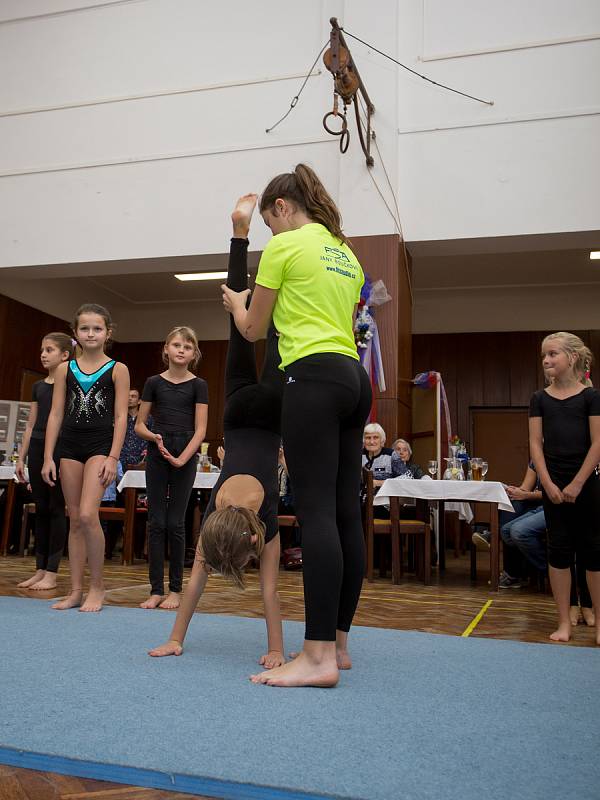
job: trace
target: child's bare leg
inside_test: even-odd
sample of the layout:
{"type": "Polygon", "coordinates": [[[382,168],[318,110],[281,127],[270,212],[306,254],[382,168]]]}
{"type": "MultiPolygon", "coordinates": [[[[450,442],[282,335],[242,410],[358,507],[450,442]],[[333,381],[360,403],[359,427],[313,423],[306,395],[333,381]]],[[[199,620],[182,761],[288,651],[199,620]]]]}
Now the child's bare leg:
{"type": "Polygon", "coordinates": [[[151,609],[155,609],[160,605],[163,600],[163,595],[158,595],[152,594],[148,599],[140,604],[140,608],[151,609]]]}
{"type": "Polygon", "coordinates": [[[90,587],[84,603],[81,605],[80,612],[96,612],[101,610],[104,598],[103,566],[104,562],[105,542],[104,535],[100,522],[98,512],[105,489],[99,478],[99,471],[105,460],[105,456],[94,456],[87,461],[85,465],[80,510],[80,524],[84,534],[86,543],[88,566],[90,573],[90,587]]]}
{"type": "Polygon", "coordinates": [[[568,642],[571,636],[570,603],[571,573],[569,568],[564,569],[560,569],[550,566],[549,569],[550,580],[555,601],[557,606],[559,621],[558,627],[550,636],[551,640],[559,642],[568,642]]]}
{"type": "Polygon", "coordinates": [[[175,609],[179,608],[180,604],[181,597],[180,593],[170,591],[166,598],[160,603],[160,608],[167,609],[175,609]]]}
{"type": "Polygon", "coordinates": [[[284,687],[311,686],[327,688],[335,686],[339,679],[339,672],[336,659],[336,642],[314,641],[305,640],[303,649],[294,660],[289,662],[282,666],[251,676],[251,682],[284,687]]]}
{"type": "Polygon", "coordinates": [[[46,571],[42,569],[38,569],[32,577],[28,579],[17,584],[17,588],[30,588],[34,586],[38,582],[42,581],[46,574],[46,571]]]}
{"type": "Polygon", "coordinates": [[[83,482],[84,464],[70,459],[61,459],[60,466],[60,479],[66,504],[69,510],[70,523],[69,528],[69,563],[70,569],[71,591],[67,597],[53,604],[52,608],[59,610],[64,610],[77,607],[81,604],[83,593],[83,583],[86,555],[85,541],[79,525],[79,509],[83,482]]]}
{"type": "Polygon", "coordinates": [[[52,590],[56,588],[57,582],[57,573],[48,571],[46,571],[43,579],[31,587],[32,590],[39,591],[43,591],[52,590]]]}
{"type": "Polygon", "coordinates": [[[71,590],[69,595],[53,604],[52,608],[58,610],[66,610],[80,606],[83,598],[83,585],[86,556],[86,549],[85,540],[80,527],[77,508],[70,508],[70,525],[68,541],[69,559],[71,590]]]}
{"type": "Polygon", "coordinates": [[[600,571],[590,571],[586,571],[586,576],[594,611],[596,630],[596,644],[600,646],[600,613],[598,613],[598,609],[600,609],[600,571]]]}
{"type": "Polygon", "coordinates": [[[234,238],[247,238],[252,215],[256,206],[258,196],[255,194],[248,194],[239,198],[232,214],[233,232],[234,238]]]}

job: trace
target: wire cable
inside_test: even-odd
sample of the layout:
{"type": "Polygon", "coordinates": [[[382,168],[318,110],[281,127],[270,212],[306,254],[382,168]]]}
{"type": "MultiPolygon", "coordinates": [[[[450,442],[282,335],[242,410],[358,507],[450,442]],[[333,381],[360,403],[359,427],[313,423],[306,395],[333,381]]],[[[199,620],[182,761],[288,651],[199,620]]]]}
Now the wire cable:
{"type": "Polygon", "coordinates": [[[305,86],[312,74],[313,70],[324,51],[329,44],[329,38],[319,52],[308,72],[297,94],[293,98],[291,102],[290,107],[286,113],[273,125],[269,128],[266,129],[266,133],[269,133],[276,128],[279,124],[285,120],[298,103],[301,94],[305,86]]]}
{"type": "MultiPolygon", "coordinates": [[[[396,212],[395,214],[385,198],[373,174],[373,169],[368,169],[368,172],[379,195],[383,201],[394,222],[399,234],[402,245],[405,261],[406,268],[405,268],[407,283],[411,300],[411,305],[414,305],[414,297],[411,274],[410,274],[408,254],[402,227],[399,208],[395,192],[381,152],[378,146],[375,132],[371,131],[371,138],[380,160],[393,201],[396,212]]],[[[360,97],[358,97],[362,112],[366,115],[366,110],[360,97]]]]}
{"type": "Polygon", "coordinates": [[[421,78],[426,81],[441,88],[465,97],[490,106],[494,105],[494,101],[488,101],[445,85],[430,78],[416,71],[389,55],[370,44],[343,28],[339,28],[343,33],[361,43],[379,54],[383,56],[414,75],[421,78]]]}

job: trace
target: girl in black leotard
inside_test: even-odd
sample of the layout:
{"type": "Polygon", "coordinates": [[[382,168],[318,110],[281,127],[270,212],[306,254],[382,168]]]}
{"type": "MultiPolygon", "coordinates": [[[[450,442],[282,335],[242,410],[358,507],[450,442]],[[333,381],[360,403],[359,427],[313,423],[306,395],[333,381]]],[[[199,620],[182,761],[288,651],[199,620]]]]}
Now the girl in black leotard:
{"type": "Polygon", "coordinates": [[[18,584],[19,588],[26,588],[34,590],[50,590],[56,587],[58,569],[64,548],[67,528],[63,493],[59,481],[53,488],[43,481],[41,472],[43,463],[46,426],[51,407],[55,372],[59,366],[73,356],[73,347],[71,337],[63,333],[50,333],[42,339],[41,354],[42,365],[48,372],[47,378],[36,382],[33,387],[31,408],[16,468],[16,475],[21,483],[26,483],[25,462],[28,456],[28,477],[35,506],[35,534],[36,572],[31,578],[18,584]]]}
{"type": "Polygon", "coordinates": [[[116,478],[118,461],[126,430],[129,386],[129,373],[126,366],[106,356],[105,347],[112,334],[112,323],[109,313],[104,307],[94,304],[85,304],[77,311],[73,325],[73,332],[82,352],[80,357],[58,367],[56,371],[51,411],[48,419],[42,475],[45,482],[54,487],[57,481],[57,467],[53,456],[60,432],[60,479],[70,519],[69,554],[72,587],[69,595],[52,606],[56,609],[63,610],[81,606],[80,611],[96,612],[101,610],[104,597],[103,569],[105,543],[98,512],[104,491],[116,478]],[[86,560],[90,571],[90,589],[83,602],[83,585],[86,560]]]}
{"type": "MultiPolygon", "coordinates": [[[[169,642],[149,652],[153,656],[180,655],[189,623],[206,583],[211,568],[230,578],[237,586],[243,586],[243,569],[252,556],[260,556],[260,576],[267,624],[268,650],[259,660],[267,669],[284,664],[281,618],[276,588],[280,554],[277,515],[279,496],[277,478],[283,376],[278,368],[279,360],[276,335],[273,329],[269,332],[263,370],[259,380],[257,376],[254,347],[241,336],[232,321],[226,368],[224,425],[225,433],[225,455],[222,472],[213,490],[206,512],[190,581],[186,589],[169,642]]],[[[256,195],[247,195],[240,199],[232,215],[234,237],[231,241],[228,284],[235,291],[247,290],[247,237],[250,221],[256,202],[256,195]]]]}

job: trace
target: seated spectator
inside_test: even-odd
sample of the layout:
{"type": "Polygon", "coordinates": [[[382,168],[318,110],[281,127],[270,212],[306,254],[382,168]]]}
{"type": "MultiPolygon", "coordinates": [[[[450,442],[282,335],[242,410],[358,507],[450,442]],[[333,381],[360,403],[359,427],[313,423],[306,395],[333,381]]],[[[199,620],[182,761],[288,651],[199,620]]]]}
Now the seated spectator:
{"type": "MultiPolygon", "coordinates": [[[[133,388],[129,390],[128,403],[128,408],[127,427],[124,441],[119,460],[124,471],[127,470],[128,465],[136,465],[142,462],[145,456],[148,443],[135,433],[135,426],[140,404],[140,395],[137,389],[133,388]]],[[[150,416],[146,424],[151,431],[152,427],[152,419],[150,416]]]]}
{"type": "Polygon", "coordinates": [[[370,423],[365,426],[363,436],[363,443],[362,466],[373,472],[373,485],[377,489],[382,485],[384,481],[392,476],[391,466],[392,450],[384,447],[386,436],[384,429],[377,423],[370,423]]]}
{"type": "Polygon", "coordinates": [[[412,461],[412,449],[408,442],[403,439],[397,439],[393,444],[393,453],[391,459],[391,466],[392,476],[396,477],[404,475],[406,477],[410,476],[414,479],[421,479],[425,474],[421,467],[412,461]]]}

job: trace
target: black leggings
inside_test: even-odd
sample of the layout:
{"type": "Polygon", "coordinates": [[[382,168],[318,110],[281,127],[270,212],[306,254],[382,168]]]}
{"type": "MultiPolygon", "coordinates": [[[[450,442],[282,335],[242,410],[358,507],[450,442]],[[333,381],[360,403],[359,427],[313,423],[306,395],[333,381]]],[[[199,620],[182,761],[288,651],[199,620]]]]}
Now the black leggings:
{"type": "Polygon", "coordinates": [[[357,360],[339,354],[328,353],[305,357],[291,364],[285,369],[286,381],[283,398],[282,427],[284,447],[294,492],[296,511],[302,531],[306,640],[335,641],[337,630],[348,632],[350,628],[362,586],[365,556],[360,504],[361,467],[363,428],[371,406],[371,387],[365,370],[357,360]],[[318,430],[318,452],[315,452],[315,442],[308,435],[318,430]]]}
{"type": "MultiPolygon", "coordinates": [[[[594,472],[585,483],[575,503],[552,504],[543,490],[543,504],[548,533],[549,553],[549,564],[558,569],[569,569],[574,560],[576,551],[580,556],[580,561],[588,571],[600,571],[600,477],[594,472]]],[[[550,478],[562,490],[572,479],[572,475],[553,473],[550,469],[550,478]]]]}
{"type": "MultiPolygon", "coordinates": [[[[277,336],[273,325],[269,329],[261,375],[258,379],[254,344],[245,339],[238,330],[230,315],[230,333],[225,372],[225,391],[224,430],[252,427],[280,433],[281,399],[283,387],[283,373],[279,368],[280,361],[277,336]]],[[[238,292],[248,288],[247,265],[248,239],[231,238],[227,285],[233,290],[238,292]]]]}
{"type": "MultiPolygon", "coordinates": [[[[165,539],[169,540],[169,591],[178,593],[182,592],[182,586],[185,546],[185,516],[196,473],[196,460],[193,456],[183,467],[177,468],[172,466],[160,453],[156,444],[150,443],[148,449],[146,473],[146,485],[148,504],[148,543],[149,575],[152,595],[164,595],[164,573],[165,539]]],[[[176,458],[185,448],[194,434],[193,432],[162,433],[165,448],[176,458]]]]}
{"type": "MultiPolygon", "coordinates": [[[[67,532],[67,525],[65,513],[65,504],[60,481],[58,479],[54,487],[50,487],[42,478],[41,472],[44,459],[44,440],[31,438],[29,448],[28,467],[29,481],[36,510],[35,517],[35,534],[36,568],[40,570],[56,573],[64,550],[67,532]]],[[[55,454],[55,462],[59,463],[58,459],[55,454]]]]}

